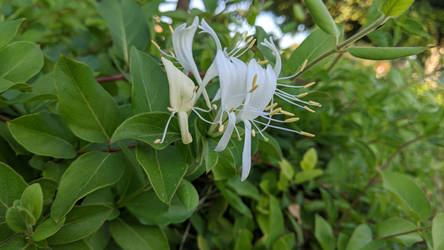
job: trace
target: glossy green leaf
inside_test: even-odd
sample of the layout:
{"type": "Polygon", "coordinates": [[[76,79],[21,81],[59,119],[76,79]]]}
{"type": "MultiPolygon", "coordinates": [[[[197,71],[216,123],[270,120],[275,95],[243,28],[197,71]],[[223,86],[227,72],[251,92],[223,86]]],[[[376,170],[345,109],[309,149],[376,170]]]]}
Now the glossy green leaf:
{"type": "Polygon", "coordinates": [[[295,237],[293,233],[289,233],[280,237],[273,245],[272,249],[275,250],[290,250],[294,249],[295,241],[295,237]]]}
{"type": "Polygon", "coordinates": [[[2,162],[0,162],[0,202],[3,206],[7,207],[12,206],[14,201],[20,199],[22,193],[27,186],[27,184],[22,177],[9,166],[2,162]]]}
{"type": "Polygon", "coordinates": [[[129,52],[132,46],[134,46],[139,49],[143,49],[146,43],[149,39],[149,32],[145,17],[139,5],[135,2],[131,0],[105,0],[97,5],[97,10],[104,19],[110,31],[116,52],[125,62],[129,63],[129,52]]]}
{"type": "Polygon", "coordinates": [[[434,250],[440,250],[444,249],[444,214],[442,213],[438,213],[433,220],[432,225],[432,234],[433,244],[434,250]]]}
{"type": "Polygon", "coordinates": [[[24,20],[23,18],[21,19],[12,20],[8,21],[0,22],[0,34],[3,34],[0,38],[0,48],[5,46],[14,38],[17,33],[19,28],[24,20]]]}
{"type": "Polygon", "coordinates": [[[21,232],[25,232],[27,230],[27,226],[26,213],[20,209],[16,207],[9,207],[5,215],[5,220],[9,227],[16,232],[21,233],[21,232]]]}
{"type": "Polygon", "coordinates": [[[362,224],[355,228],[353,232],[347,245],[346,250],[351,250],[360,249],[372,241],[372,234],[371,230],[368,225],[364,224],[362,224]]]}
{"type": "Polygon", "coordinates": [[[319,176],[323,174],[323,171],[320,169],[312,169],[310,170],[304,171],[296,173],[295,178],[295,183],[301,183],[312,180],[319,176]]]}
{"type": "Polygon", "coordinates": [[[65,244],[77,241],[86,237],[90,235],[99,229],[107,218],[109,217],[113,209],[107,207],[95,205],[90,205],[86,206],[81,206],[73,208],[71,212],[67,215],[65,223],[61,229],[56,233],[48,239],[48,243],[56,245],[61,244],[65,244]]]}
{"type": "Polygon", "coordinates": [[[383,184],[384,188],[388,190],[394,194],[409,211],[416,215],[417,218],[423,220],[428,218],[431,214],[431,206],[424,193],[420,187],[406,175],[401,174],[388,171],[381,172],[383,179],[383,184]]]}
{"type": "Polygon", "coordinates": [[[188,168],[188,164],[183,161],[181,156],[175,147],[171,146],[161,150],[155,150],[148,146],[138,146],[136,152],[136,156],[139,163],[142,166],[146,173],[154,190],[162,202],[169,204],[180,184],[188,168]]]}
{"type": "Polygon", "coordinates": [[[125,161],[122,155],[118,153],[90,152],[81,156],[74,161],[65,172],[61,178],[56,197],[51,207],[51,216],[54,220],[58,221],[69,212],[76,202],[83,197],[96,190],[106,187],[115,183],[119,180],[123,173],[125,165],[125,161]]]}
{"type": "Polygon", "coordinates": [[[148,144],[156,149],[163,149],[171,143],[180,139],[180,134],[177,119],[175,118],[172,119],[168,128],[168,131],[165,138],[164,143],[160,144],[153,143],[154,141],[161,138],[164,132],[165,126],[170,114],[166,113],[154,112],[152,113],[144,113],[138,114],[129,118],[122,123],[116,130],[112,137],[112,142],[114,142],[126,139],[132,139],[140,141],[148,144]]]}
{"type": "Polygon", "coordinates": [[[283,216],[280,205],[280,201],[276,198],[273,196],[269,196],[269,235],[267,236],[266,245],[270,248],[274,242],[280,238],[285,231],[284,221],[283,216]]]}
{"type": "Polygon", "coordinates": [[[190,205],[186,200],[190,197],[198,197],[198,193],[192,184],[184,179],[177,192],[177,193],[173,198],[169,206],[168,205],[160,201],[155,192],[151,189],[144,192],[125,203],[125,205],[130,212],[139,219],[141,223],[149,225],[166,225],[172,223],[180,223],[184,221],[192,215],[198,204],[198,199],[194,198],[190,199],[195,203],[190,205]],[[187,197],[180,197],[185,193],[187,197]],[[183,201],[188,204],[185,205],[183,201]]]}
{"type": "Polygon", "coordinates": [[[58,116],[54,114],[42,113],[35,114],[25,115],[11,121],[7,124],[12,135],[24,148],[33,153],[38,155],[54,157],[55,158],[66,158],[68,159],[76,157],[76,151],[73,145],[75,138],[67,127],[63,120],[58,116]]]}
{"type": "Polygon", "coordinates": [[[339,30],[332,17],[323,3],[322,0],[304,0],[305,4],[313,18],[315,23],[325,32],[334,36],[338,38],[340,34],[339,30]]]}
{"type": "Polygon", "coordinates": [[[63,226],[65,221],[65,217],[63,217],[58,223],[54,220],[51,218],[49,218],[40,223],[35,229],[32,235],[32,239],[35,241],[40,241],[50,237],[60,230],[63,226]]]}
{"type": "Polygon", "coordinates": [[[231,207],[240,213],[249,218],[253,218],[250,210],[246,204],[245,206],[245,204],[239,196],[230,190],[226,188],[226,186],[221,182],[215,182],[216,185],[222,195],[226,200],[231,207]]]}
{"type": "Polygon", "coordinates": [[[23,235],[16,234],[15,236],[11,237],[11,239],[0,243],[0,249],[10,250],[23,249],[28,246],[26,245],[28,244],[26,240],[23,235]]]}
{"type": "MultiPolygon", "coordinates": [[[[387,236],[401,233],[414,230],[417,228],[414,223],[402,218],[394,217],[383,221],[377,224],[376,229],[378,238],[382,238],[387,236]]],[[[405,246],[409,246],[417,242],[423,241],[421,237],[418,233],[414,232],[409,234],[398,236],[391,239],[402,244],[405,246]]]]}
{"type": "Polygon", "coordinates": [[[166,111],[169,103],[168,92],[168,83],[165,72],[161,68],[158,61],[149,55],[133,47],[131,51],[130,68],[131,78],[133,83],[132,94],[132,108],[134,113],[138,113],[160,111],[166,111]]]}
{"type": "Polygon", "coordinates": [[[424,47],[350,47],[347,51],[354,56],[360,58],[372,60],[388,60],[395,59],[412,55],[415,55],[422,52],[428,48],[424,47]]]}
{"type": "Polygon", "coordinates": [[[152,226],[145,226],[127,223],[121,219],[116,219],[110,223],[110,231],[114,240],[118,243],[120,247],[125,250],[146,250],[169,249],[168,241],[166,237],[162,231],[158,227],[152,226]]]}
{"type": "Polygon", "coordinates": [[[381,8],[381,12],[388,16],[395,17],[399,16],[400,15],[406,11],[411,5],[414,1],[415,0],[385,0],[381,8]]]}
{"type": "Polygon", "coordinates": [[[21,41],[19,42],[12,43],[5,47],[0,50],[0,78],[12,81],[21,83],[25,82],[35,75],[40,71],[43,66],[43,54],[39,47],[35,43],[21,41]]]}
{"type": "Polygon", "coordinates": [[[315,236],[317,240],[321,246],[323,250],[334,250],[336,245],[336,241],[331,227],[329,223],[322,218],[321,216],[317,215],[316,214],[315,221],[315,236]]]}
{"type": "Polygon", "coordinates": [[[43,195],[42,190],[39,184],[35,183],[25,188],[20,200],[20,204],[28,210],[29,210],[35,219],[36,220],[38,220],[42,212],[43,208],[43,195]]]}
{"type": "Polygon", "coordinates": [[[55,67],[55,82],[59,103],[60,113],[74,134],[87,141],[94,142],[105,142],[109,140],[115,128],[119,125],[120,121],[119,109],[117,105],[110,94],[101,87],[95,80],[92,71],[87,65],[62,56],[58,61],[55,67]]]}
{"type": "Polygon", "coordinates": [[[8,80],[1,78],[0,79],[0,93],[2,93],[8,90],[13,89],[29,91],[32,87],[29,85],[25,83],[15,83],[9,80],[8,80]]]}

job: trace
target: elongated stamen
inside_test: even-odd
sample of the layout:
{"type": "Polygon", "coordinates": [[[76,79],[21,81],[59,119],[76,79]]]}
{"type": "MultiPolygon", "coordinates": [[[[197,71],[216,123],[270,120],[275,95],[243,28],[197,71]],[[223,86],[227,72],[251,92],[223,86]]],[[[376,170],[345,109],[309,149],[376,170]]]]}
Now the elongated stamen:
{"type": "Polygon", "coordinates": [[[174,33],[174,30],[172,26],[170,25],[168,25],[169,29],[171,33],[174,33]]]}
{"type": "Polygon", "coordinates": [[[296,115],[292,113],[284,110],[282,108],[281,112],[283,115],[290,116],[294,116],[296,115]]]}
{"type": "Polygon", "coordinates": [[[251,131],[252,137],[255,137],[256,135],[255,129],[252,129],[251,131]]]}
{"type": "Polygon", "coordinates": [[[303,92],[305,93],[302,93],[296,96],[298,98],[302,98],[308,95],[308,92],[303,92]]]}
{"type": "MultiPolygon", "coordinates": [[[[193,107],[193,109],[195,109],[199,111],[207,113],[212,111],[212,109],[205,109],[198,107],[193,107]]],[[[216,108],[218,107],[214,108],[214,105],[213,107],[214,109],[218,109],[216,108]]]]}
{"type": "Polygon", "coordinates": [[[296,117],[294,118],[290,118],[283,121],[286,123],[290,123],[299,121],[300,118],[296,117]]]}
{"type": "Polygon", "coordinates": [[[269,115],[270,117],[280,112],[281,110],[281,108],[278,108],[274,110],[269,113],[269,115]]]}
{"type": "Polygon", "coordinates": [[[277,86],[279,87],[294,88],[304,88],[304,86],[294,85],[282,84],[278,83],[277,86]]]}
{"type": "Polygon", "coordinates": [[[306,84],[302,87],[307,88],[308,88],[316,84],[316,82],[311,82],[307,84],[306,84]]]}
{"type": "Polygon", "coordinates": [[[254,126],[258,131],[261,136],[265,139],[267,139],[263,133],[261,132],[263,131],[268,127],[267,125],[264,129],[260,129],[257,125],[257,124],[254,123],[257,121],[252,121],[252,123],[254,126]]]}
{"type": "Polygon", "coordinates": [[[249,92],[251,93],[258,88],[258,85],[256,83],[258,76],[258,74],[255,74],[254,79],[253,77],[252,87],[250,91],[249,92]]]}
{"type": "Polygon", "coordinates": [[[260,64],[258,65],[263,65],[269,62],[267,61],[269,60],[263,60],[256,63],[260,64]]]}
{"type": "Polygon", "coordinates": [[[235,56],[237,57],[240,57],[241,56],[253,47],[256,41],[256,39],[253,39],[247,48],[239,54],[235,56]]]}
{"type": "Polygon", "coordinates": [[[314,106],[322,107],[322,105],[320,103],[313,101],[310,100],[309,103],[310,104],[314,106]]]}
{"type": "Polygon", "coordinates": [[[300,72],[302,72],[305,68],[308,62],[308,60],[305,60],[300,69],[295,73],[289,76],[283,77],[278,78],[278,80],[290,79],[300,74],[300,72]]]}
{"type": "Polygon", "coordinates": [[[259,116],[262,118],[266,119],[270,121],[281,123],[287,123],[285,121],[272,118],[268,116],[259,116]]]}
{"type": "Polygon", "coordinates": [[[265,111],[267,111],[271,110],[277,106],[278,104],[279,103],[274,103],[270,105],[265,108],[265,111]]]}
{"type": "Polygon", "coordinates": [[[314,113],[315,113],[315,111],[306,106],[303,107],[303,108],[308,111],[314,113]]]}
{"type": "Polygon", "coordinates": [[[301,131],[300,134],[308,137],[315,137],[315,135],[304,131],[301,131]]]}
{"type": "Polygon", "coordinates": [[[171,120],[176,113],[177,112],[172,112],[167,121],[163,134],[161,139],[157,139],[153,142],[156,144],[160,144],[163,143],[166,136],[169,125],[171,120]]]}
{"type": "Polygon", "coordinates": [[[237,137],[239,141],[242,140],[239,132],[237,127],[236,126],[235,124],[234,126],[234,130],[236,131],[237,137]]]}
{"type": "Polygon", "coordinates": [[[255,122],[260,123],[258,124],[266,125],[269,127],[285,131],[290,132],[296,133],[299,134],[303,134],[299,131],[298,131],[291,129],[286,128],[273,125],[268,125],[267,124],[256,120],[255,122]]]}
{"type": "Polygon", "coordinates": [[[193,108],[192,110],[199,118],[205,122],[207,122],[209,124],[217,124],[217,122],[213,122],[209,121],[201,116],[197,110],[195,109],[197,108],[193,108]]]}
{"type": "Polygon", "coordinates": [[[151,40],[151,42],[158,50],[161,54],[167,57],[172,59],[177,60],[175,56],[173,54],[173,56],[162,50],[158,44],[153,40],[151,40]]]}
{"type": "Polygon", "coordinates": [[[279,93],[276,93],[276,96],[280,97],[281,99],[291,104],[301,108],[303,108],[305,107],[292,101],[287,98],[283,95],[279,93]]]}
{"type": "MultiPolygon", "coordinates": [[[[235,45],[233,49],[228,53],[226,54],[229,56],[233,56],[241,50],[244,46],[241,45],[245,42],[245,40],[248,34],[246,31],[243,36],[242,40],[238,41],[235,45]]],[[[250,41],[251,42],[252,37],[246,42],[247,45],[250,41]]]]}
{"type": "Polygon", "coordinates": [[[302,99],[296,98],[298,97],[287,93],[283,91],[278,89],[277,91],[276,89],[276,94],[280,94],[291,100],[303,103],[307,105],[314,105],[309,102],[301,100],[302,99]]]}

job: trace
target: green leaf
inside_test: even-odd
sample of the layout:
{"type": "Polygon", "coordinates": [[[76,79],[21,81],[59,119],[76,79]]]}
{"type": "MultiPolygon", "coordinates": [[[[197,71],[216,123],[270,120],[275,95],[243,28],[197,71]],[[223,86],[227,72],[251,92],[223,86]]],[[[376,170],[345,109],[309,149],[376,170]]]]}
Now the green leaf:
{"type": "MultiPolygon", "coordinates": [[[[413,230],[417,228],[414,223],[402,218],[394,217],[389,219],[388,219],[377,224],[376,228],[377,232],[377,237],[382,238],[391,235],[393,235],[413,230]]],[[[418,233],[414,232],[409,234],[398,236],[391,239],[404,245],[405,246],[409,246],[417,242],[423,241],[421,237],[418,233]]]]}
{"type": "Polygon", "coordinates": [[[133,47],[131,50],[130,68],[131,78],[133,83],[132,94],[132,108],[134,113],[138,113],[158,111],[166,111],[170,100],[167,98],[169,95],[167,85],[168,87],[168,82],[165,73],[159,65],[159,62],[149,55],[133,47]]]}
{"type": "Polygon", "coordinates": [[[280,163],[281,171],[288,180],[289,180],[293,179],[294,173],[294,169],[292,165],[285,159],[283,159],[280,163]]]}
{"type": "Polygon", "coordinates": [[[27,231],[26,213],[22,210],[16,207],[9,207],[7,211],[5,217],[6,222],[10,228],[14,231],[19,233],[27,231]]]}
{"type": "Polygon", "coordinates": [[[49,238],[48,239],[48,243],[57,245],[69,243],[77,241],[86,237],[97,231],[101,227],[105,220],[109,218],[113,210],[112,208],[102,206],[94,205],[89,205],[87,206],[81,206],[73,208],[71,212],[67,215],[65,224],[63,226],[59,231],[49,238]]]}
{"type": "Polygon", "coordinates": [[[130,212],[139,219],[140,223],[151,225],[166,225],[172,223],[180,223],[184,221],[192,215],[198,204],[198,193],[191,183],[184,179],[178,190],[176,195],[173,198],[170,205],[161,202],[155,193],[154,190],[150,189],[144,192],[125,203],[125,205],[130,212]],[[188,202],[193,200],[193,204],[188,202]],[[185,194],[187,196],[181,196],[185,194]]]}
{"type": "Polygon", "coordinates": [[[146,226],[131,224],[129,224],[120,219],[116,219],[110,223],[110,231],[113,238],[124,250],[150,250],[165,249],[169,249],[168,241],[166,237],[162,231],[158,227],[152,226],[146,226]]]}
{"type": "Polygon", "coordinates": [[[270,195],[269,198],[269,231],[269,235],[267,236],[266,245],[269,247],[271,247],[273,243],[283,235],[285,231],[283,215],[281,209],[280,204],[278,199],[273,196],[270,195]]]}
{"type": "Polygon", "coordinates": [[[15,82],[25,82],[35,75],[40,71],[43,66],[43,54],[39,47],[35,43],[21,41],[10,44],[4,48],[0,49],[0,78],[1,78],[15,82]]]}
{"type": "Polygon", "coordinates": [[[290,250],[294,249],[295,241],[295,237],[293,233],[288,233],[288,234],[281,236],[273,245],[273,250],[290,250]]]}
{"type": "Polygon", "coordinates": [[[414,1],[415,0],[385,0],[385,1],[381,8],[381,12],[385,14],[387,16],[395,17],[399,16],[409,8],[414,1]]]}
{"type": "Polygon", "coordinates": [[[20,204],[28,210],[29,210],[35,219],[35,221],[39,219],[42,212],[43,206],[43,195],[42,190],[39,184],[35,183],[25,188],[20,200],[20,204]]]}
{"type": "Polygon", "coordinates": [[[40,241],[46,239],[50,237],[60,230],[63,226],[65,221],[65,217],[63,217],[58,223],[54,220],[51,218],[46,219],[37,226],[32,235],[32,239],[35,241],[40,241]]]}
{"type": "Polygon", "coordinates": [[[156,149],[162,149],[181,138],[180,135],[178,123],[176,118],[172,119],[168,128],[168,131],[165,138],[164,143],[159,144],[154,143],[154,141],[161,138],[163,134],[167,121],[170,115],[171,114],[166,113],[155,112],[151,113],[142,113],[131,117],[126,120],[117,128],[112,137],[112,142],[114,142],[126,139],[132,139],[140,141],[148,144],[156,149]]]}
{"type": "Polygon", "coordinates": [[[244,228],[243,228],[238,231],[236,239],[237,238],[235,243],[234,250],[247,250],[252,249],[252,245],[253,235],[250,231],[244,228]]]}
{"type": "Polygon", "coordinates": [[[362,224],[355,228],[347,245],[346,250],[351,250],[360,249],[372,241],[372,233],[370,228],[365,224],[362,224]]]}
{"type": "Polygon", "coordinates": [[[135,2],[131,0],[105,0],[97,5],[97,10],[104,19],[110,31],[114,44],[117,55],[127,63],[129,62],[129,51],[132,46],[134,46],[139,49],[143,49],[146,43],[149,39],[149,32],[145,17],[139,5],[135,2]]]}
{"type": "Polygon", "coordinates": [[[393,193],[407,208],[411,212],[419,219],[424,220],[428,218],[431,214],[431,206],[424,193],[420,187],[413,181],[405,175],[397,173],[386,171],[382,171],[383,183],[384,188],[393,193]]]}
{"type": "Polygon", "coordinates": [[[313,170],[317,162],[317,153],[315,149],[313,148],[311,148],[304,154],[303,159],[300,164],[301,164],[301,167],[304,171],[313,170]]]}
{"type": "Polygon", "coordinates": [[[217,181],[215,183],[217,187],[230,206],[237,211],[245,216],[249,218],[253,218],[252,214],[250,210],[246,204],[245,206],[245,204],[239,196],[230,190],[226,188],[223,182],[217,181]]]}
{"type": "Polygon", "coordinates": [[[189,166],[180,158],[182,158],[174,145],[161,150],[155,150],[148,146],[138,146],[136,152],[137,160],[144,170],[147,175],[154,190],[162,202],[169,204],[180,184],[189,166]]]}
{"type": "Polygon", "coordinates": [[[305,0],[305,3],[316,24],[325,32],[334,36],[338,39],[340,34],[339,30],[333,19],[328,11],[326,7],[323,3],[322,0],[305,0]]]}
{"type": "Polygon", "coordinates": [[[313,179],[323,174],[323,171],[320,169],[313,169],[305,171],[299,172],[298,172],[295,177],[295,183],[297,184],[312,180],[313,179]]]}
{"type": "Polygon", "coordinates": [[[432,225],[432,232],[433,246],[435,250],[439,250],[444,249],[444,213],[439,213],[441,214],[437,214],[433,220],[432,225]]]}
{"type": "Polygon", "coordinates": [[[318,241],[320,244],[323,250],[333,250],[335,249],[336,241],[331,227],[329,223],[322,218],[321,216],[317,215],[316,214],[315,221],[315,236],[318,241]]]}
{"type": "Polygon", "coordinates": [[[74,161],[65,172],[62,177],[59,185],[57,194],[51,208],[51,216],[54,220],[58,221],[69,212],[76,202],[83,197],[94,191],[111,185],[117,182],[123,174],[125,163],[122,155],[118,153],[90,152],[81,156],[74,161]]]}
{"type": "Polygon", "coordinates": [[[37,113],[35,114],[25,115],[11,121],[8,124],[9,129],[14,139],[27,150],[37,155],[48,156],[56,158],[63,158],[70,159],[76,156],[76,151],[72,143],[75,142],[75,138],[60,117],[54,114],[44,113],[37,113]]]}
{"type": "MultiPolygon", "coordinates": [[[[305,61],[309,63],[328,51],[334,49],[336,46],[336,39],[332,36],[319,29],[317,29],[310,34],[300,45],[300,46],[293,51],[290,58],[287,62],[290,75],[296,72],[303,66],[305,61]]],[[[311,78],[315,78],[318,77],[317,72],[334,56],[330,56],[323,60],[315,66],[303,74],[301,76],[307,76],[311,78]]]]}
{"type": "Polygon", "coordinates": [[[61,56],[55,67],[55,82],[59,103],[60,113],[74,134],[87,141],[99,143],[109,141],[114,130],[120,124],[120,119],[119,110],[117,105],[110,94],[101,87],[95,80],[91,69],[85,64],[70,59],[63,56],[61,56]]]}
{"type": "Polygon", "coordinates": [[[248,197],[253,199],[259,202],[260,196],[259,192],[256,186],[247,181],[241,181],[239,176],[235,177],[230,179],[226,181],[227,186],[228,186],[237,193],[242,196],[248,197]]]}
{"type": "Polygon", "coordinates": [[[390,60],[417,54],[422,52],[428,48],[426,47],[350,47],[348,50],[349,53],[356,57],[365,59],[374,60],[390,60]]]}
{"type": "Polygon", "coordinates": [[[8,250],[25,249],[28,245],[27,241],[26,240],[23,235],[15,235],[10,239],[6,241],[0,243],[0,249],[8,250]]]}
{"type": "Polygon", "coordinates": [[[24,180],[22,176],[17,173],[9,166],[2,162],[0,162],[0,202],[3,206],[8,207],[12,206],[14,201],[20,199],[22,193],[27,186],[27,184],[24,180]]]}
{"type": "Polygon", "coordinates": [[[8,90],[13,89],[29,91],[33,88],[31,86],[25,83],[15,83],[11,81],[1,78],[0,79],[0,93],[2,93],[8,90]]]}
{"type": "Polygon", "coordinates": [[[17,33],[20,26],[24,20],[23,18],[21,19],[12,20],[10,21],[0,22],[0,34],[3,34],[0,38],[0,48],[4,47],[5,46],[14,38],[17,33]]]}
{"type": "Polygon", "coordinates": [[[217,152],[215,151],[214,150],[216,144],[211,140],[202,140],[202,153],[204,157],[205,164],[205,168],[207,173],[213,169],[217,164],[219,160],[219,156],[217,152]]]}

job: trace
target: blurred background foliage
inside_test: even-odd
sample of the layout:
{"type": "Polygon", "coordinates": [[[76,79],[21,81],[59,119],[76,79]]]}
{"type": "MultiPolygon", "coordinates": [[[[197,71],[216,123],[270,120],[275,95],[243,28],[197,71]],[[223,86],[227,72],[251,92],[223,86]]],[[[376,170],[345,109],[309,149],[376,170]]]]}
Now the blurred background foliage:
{"type": "MultiPolygon", "coordinates": [[[[410,216],[382,186],[381,178],[374,176],[380,168],[409,175],[424,191],[433,208],[434,214],[444,211],[444,121],[444,80],[443,76],[444,32],[444,2],[439,0],[418,0],[401,17],[391,20],[357,44],[380,46],[431,46],[428,50],[418,55],[392,61],[370,61],[357,59],[345,54],[335,60],[331,58],[324,65],[299,79],[301,83],[314,80],[319,82],[309,93],[311,99],[321,103],[322,107],[314,114],[288,108],[302,119],[295,127],[317,134],[315,138],[305,138],[273,130],[268,131],[274,138],[271,143],[260,142],[248,182],[241,183],[236,177],[222,169],[212,174],[204,175],[193,181],[199,192],[200,202],[197,211],[189,220],[163,228],[167,235],[171,248],[198,249],[248,249],[251,243],[276,249],[321,249],[322,241],[315,230],[319,214],[330,224],[340,247],[344,238],[349,238],[357,226],[364,223],[369,224],[377,239],[384,237],[381,228],[392,216],[410,220],[410,216]]],[[[113,42],[106,23],[96,10],[97,2],[92,0],[60,1],[56,0],[1,0],[0,20],[25,19],[16,39],[38,43],[46,56],[43,73],[51,72],[56,59],[62,54],[87,63],[98,78],[126,74],[129,66],[125,59],[112,56],[113,42]]],[[[195,15],[205,18],[216,31],[223,44],[231,48],[241,36],[237,31],[255,33],[259,41],[271,27],[260,27],[258,20],[263,15],[271,16],[275,23],[272,34],[278,44],[284,36],[294,38],[283,47],[284,70],[288,75],[296,70],[297,49],[304,37],[314,30],[315,26],[302,1],[229,1],[205,0],[196,6],[194,1],[179,1],[137,0],[149,27],[150,39],[154,40],[163,48],[171,48],[171,36],[170,25],[174,27],[183,22],[190,22],[195,15]]],[[[374,1],[345,0],[341,1],[327,0],[326,4],[336,22],[342,25],[346,38],[374,20],[378,13],[374,1]]],[[[381,243],[380,249],[425,249],[428,245],[421,239],[429,237],[424,231],[404,237],[395,237],[381,243]]],[[[209,38],[198,34],[194,55],[201,68],[207,68],[214,57],[215,46],[209,38]]],[[[121,105],[127,103],[130,97],[130,88],[124,78],[102,84],[121,105]]],[[[158,56],[158,50],[147,41],[141,49],[158,56]]],[[[250,58],[264,49],[256,45],[243,57],[250,58]]],[[[29,180],[36,176],[23,168],[19,172],[29,180]]],[[[1,155],[5,162],[18,161],[6,155],[1,155]]],[[[26,105],[16,105],[19,112],[27,109],[26,105]]],[[[111,240],[108,249],[119,248],[111,240]]],[[[426,220],[420,226],[428,226],[431,222],[426,220]]],[[[16,111],[7,111],[11,116],[16,111]]]]}

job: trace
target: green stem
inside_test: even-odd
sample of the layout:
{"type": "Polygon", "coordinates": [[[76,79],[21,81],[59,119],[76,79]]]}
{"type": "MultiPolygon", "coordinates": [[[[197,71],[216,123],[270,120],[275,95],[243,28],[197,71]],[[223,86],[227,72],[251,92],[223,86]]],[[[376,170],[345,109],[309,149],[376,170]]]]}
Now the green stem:
{"type": "Polygon", "coordinates": [[[399,233],[386,236],[374,239],[377,240],[385,240],[393,238],[400,236],[409,234],[422,231],[425,230],[427,230],[431,228],[431,226],[424,226],[426,227],[417,228],[413,230],[408,231],[399,233]]]}

